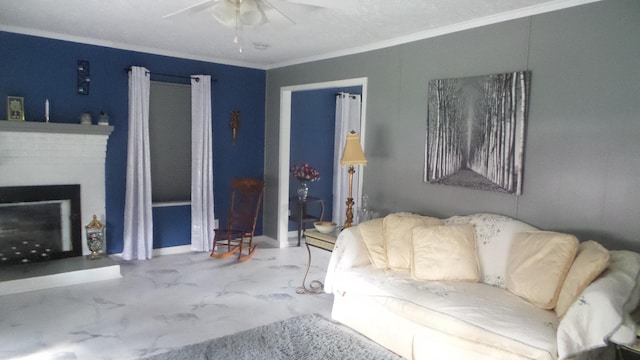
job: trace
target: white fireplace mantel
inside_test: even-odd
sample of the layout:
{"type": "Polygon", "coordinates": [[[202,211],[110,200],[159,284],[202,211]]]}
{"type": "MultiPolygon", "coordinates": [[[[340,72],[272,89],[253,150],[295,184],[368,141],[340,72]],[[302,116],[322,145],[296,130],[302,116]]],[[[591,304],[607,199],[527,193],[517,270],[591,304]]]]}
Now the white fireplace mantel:
{"type": "MultiPolygon", "coordinates": [[[[113,130],[113,126],[16,121],[0,121],[0,186],[15,186],[80,184],[82,226],[88,224],[95,213],[101,222],[106,223],[105,192],[105,167],[107,140],[113,130]]],[[[90,252],[83,240],[83,255],[90,252]]]]}
{"type": "Polygon", "coordinates": [[[12,121],[0,120],[0,132],[33,132],[50,133],[73,134],[96,135],[104,135],[109,136],[113,130],[113,126],[72,124],[66,123],[54,123],[19,121],[12,121]]]}

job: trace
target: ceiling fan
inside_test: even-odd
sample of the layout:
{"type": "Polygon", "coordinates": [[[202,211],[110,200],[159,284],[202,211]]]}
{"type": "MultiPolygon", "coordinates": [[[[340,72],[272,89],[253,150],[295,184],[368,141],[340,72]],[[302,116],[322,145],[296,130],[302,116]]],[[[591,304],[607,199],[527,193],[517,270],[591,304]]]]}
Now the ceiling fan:
{"type": "MultiPolygon", "coordinates": [[[[239,44],[239,51],[242,52],[241,38],[243,26],[255,26],[264,24],[270,21],[265,9],[272,9],[283,17],[288,22],[294,25],[297,23],[270,0],[205,0],[195,4],[181,9],[163,16],[166,19],[177,15],[200,12],[211,8],[211,13],[214,19],[219,23],[228,27],[235,27],[234,43],[239,44]]],[[[318,8],[345,8],[345,4],[353,3],[353,1],[339,0],[286,0],[287,2],[302,6],[318,8]]]]}
{"type": "Polygon", "coordinates": [[[294,25],[296,23],[283,12],[275,6],[268,0],[206,0],[195,4],[163,16],[163,18],[167,18],[186,13],[196,13],[211,8],[213,18],[222,25],[229,27],[235,27],[234,43],[238,45],[239,52],[243,53],[242,40],[242,29],[243,25],[252,26],[267,23],[268,19],[263,7],[266,4],[274,9],[294,25]]]}
{"type": "MultiPolygon", "coordinates": [[[[274,10],[284,17],[290,23],[294,24],[296,22],[270,0],[206,0],[165,15],[163,18],[168,18],[185,13],[196,13],[211,8],[214,19],[223,25],[230,27],[236,26],[238,21],[241,25],[252,26],[262,24],[269,21],[265,11],[265,8],[274,10]]],[[[317,5],[313,1],[301,0],[287,0],[290,2],[305,6],[321,7],[325,7],[320,0],[317,5]]]]}
{"type": "MultiPolygon", "coordinates": [[[[295,21],[282,10],[271,0],[205,0],[165,15],[163,18],[169,18],[180,14],[189,13],[196,13],[212,7],[214,18],[223,25],[230,27],[236,26],[236,20],[239,20],[241,24],[249,26],[262,24],[269,21],[265,9],[272,9],[281,15],[290,23],[295,24],[295,21]],[[239,15],[239,19],[235,18],[239,15]]],[[[283,0],[288,3],[313,8],[326,8],[346,10],[353,10],[357,5],[358,0],[283,0]]]]}

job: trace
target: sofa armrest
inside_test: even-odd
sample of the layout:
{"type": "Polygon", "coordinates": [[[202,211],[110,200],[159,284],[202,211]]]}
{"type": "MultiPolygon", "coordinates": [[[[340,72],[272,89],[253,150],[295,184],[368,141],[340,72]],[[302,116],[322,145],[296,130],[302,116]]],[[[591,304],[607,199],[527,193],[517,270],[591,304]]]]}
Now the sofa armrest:
{"type": "Polygon", "coordinates": [[[585,289],[578,299],[569,309],[559,324],[557,335],[558,350],[559,360],[597,348],[607,346],[608,341],[614,341],[622,344],[634,342],[637,325],[631,319],[630,313],[637,307],[640,300],[639,289],[638,285],[640,272],[640,254],[629,251],[611,251],[610,263],[606,271],[596,280],[585,289]]]}
{"type": "Polygon", "coordinates": [[[352,227],[342,230],[337,238],[328,266],[324,284],[324,290],[328,293],[333,293],[333,280],[337,272],[346,269],[354,267],[369,265],[370,261],[363,242],[356,227],[352,227]]]}

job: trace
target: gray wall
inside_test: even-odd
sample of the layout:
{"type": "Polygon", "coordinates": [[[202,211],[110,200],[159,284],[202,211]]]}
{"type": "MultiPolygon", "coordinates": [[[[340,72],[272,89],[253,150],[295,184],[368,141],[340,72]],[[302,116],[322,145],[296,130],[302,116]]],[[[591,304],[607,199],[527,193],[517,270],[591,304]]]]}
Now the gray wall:
{"type": "Polygon", "coordinates": [[[268,186],[265,198],[264,233],[276,237],[276,222],[279,115],[279,90],[284,86],[368,76],[368,103],[365,153],[370,162],[364,170],[364,191],[369,197],[371,207],[388,211],[412,211],[441,217],[479,212],[499,213],[518,218],[540,228],[574,233],[582,240],[595,239],[612,249],[625,248],[640,252],[640,91],[640,0],[608,0],[601,2],[456,33],[367,53],[270,70],[267,74],[266,147],[265,176],[268,186]],[[432,79],[490,74],[518,70],[532,70],[532,83],[525,149],[523,195],[518,196],[424,183],[423,177],[427,84],[432,79]]]}

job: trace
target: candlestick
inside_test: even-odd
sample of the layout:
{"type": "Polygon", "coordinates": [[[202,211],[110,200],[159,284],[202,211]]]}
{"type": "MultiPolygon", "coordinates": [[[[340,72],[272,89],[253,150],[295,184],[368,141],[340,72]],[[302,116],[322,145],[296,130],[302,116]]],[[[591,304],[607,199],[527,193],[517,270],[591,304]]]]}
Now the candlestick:
{"type": "Polygon", "coordinates": [[[45,104],[45,120],[48,124],[49,120],[49,101],[50,100],[46,99],[45,104]]]}

